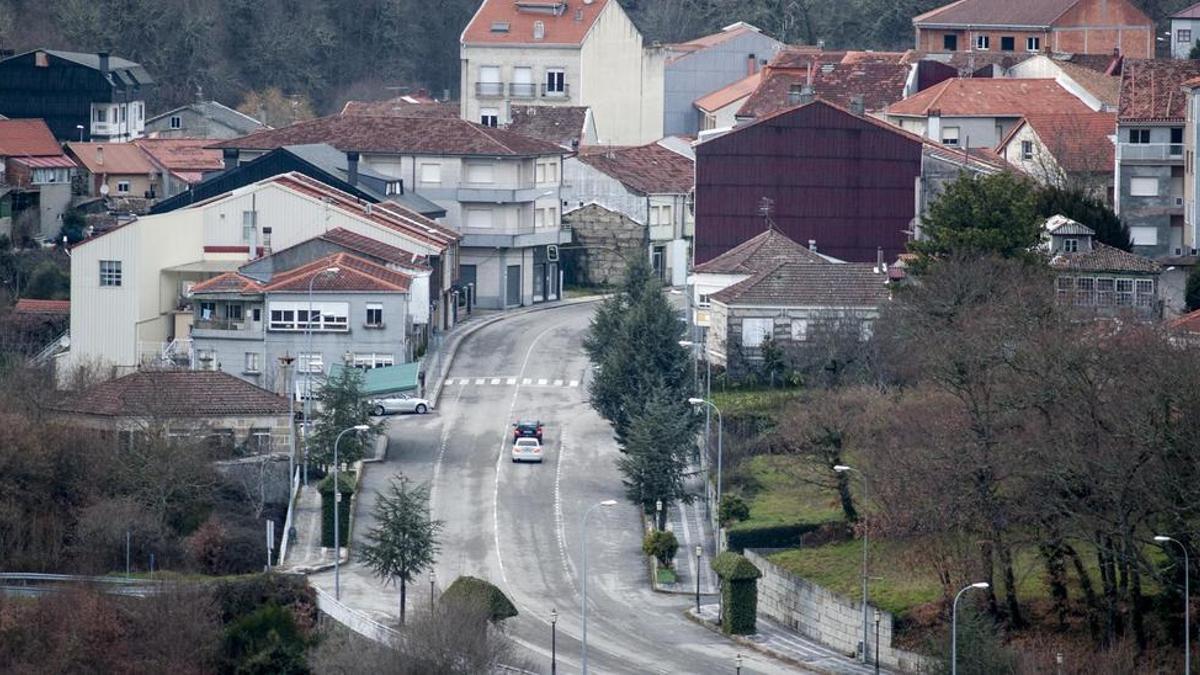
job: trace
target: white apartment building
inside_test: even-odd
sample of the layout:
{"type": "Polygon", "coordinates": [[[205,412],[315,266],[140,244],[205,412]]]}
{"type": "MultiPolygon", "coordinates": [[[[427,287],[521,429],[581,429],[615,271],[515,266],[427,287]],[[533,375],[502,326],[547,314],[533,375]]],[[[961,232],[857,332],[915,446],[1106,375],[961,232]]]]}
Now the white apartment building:
{"type": "Polygon", "coordinates": [[[600,144],[643,144],[663,136],[665,49],[643,47],[643,37],[616,0],[484,0],[461,35],[461,112],[463,119],[489,126],[503,126],[512,121],[511,107],[531,104],[553,106],[586,106],[592,109],[600,144]]]}
{"type": "Polygon", "coordinates": [[[72,313],[70,327],[71,349],[60,358],[60,374],[68,374],[77,366],[104,366],[122,375],[147,362],[189,363],[191,356],[191,288],[197,283],[237,269],[253,260],[340,229],[411,253],[415,261],[429,261],[427,272],[414,272],[411,288],[412,321],[419,324],[438,320],[430,313],[439,305],[430,297],[431,285],[448,290],[457,261],[457,235],[416,214],[391,204],[366,204],[301,174],[288,173],[265,180],[188,208],[142,218],[76,245],[71,252],[72,313]]]}

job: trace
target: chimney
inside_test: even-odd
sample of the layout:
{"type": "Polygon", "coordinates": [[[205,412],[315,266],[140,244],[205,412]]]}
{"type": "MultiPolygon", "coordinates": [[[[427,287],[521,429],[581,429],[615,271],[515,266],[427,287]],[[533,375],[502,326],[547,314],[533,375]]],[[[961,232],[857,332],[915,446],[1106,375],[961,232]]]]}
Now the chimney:
{"type": "Polygon", "coordinates": [[[884,261],[884,255],[882,247],[877,247],[877,259],[875,269],[875,273],[878,274],[886,271],[886,267],[884,261]]]}
{"type": "Polygon", "coordinates": [[[811,252],[817,252],[816,240],[811,238],[808,242],[808,247],[811,252]]]}
{"type": "Polygon", "coordinates": [[[799,103],[806,104],[813,102],[815,97],[813,88],[811,84],[807,84],[803,86],[802,85],[799,96],[799,103]]]}
{"type": "Polygon", "coordinates": [[[861,95],[855,95],[850,98],[849,110],[856,116],[864,116],[865,112],[865,108],[864,97],[861,95]]]}
{"type": "Polygon", "coordinates": [[[357,186],[358,180],[358,168],[360,156],[359,152],[346,152],[347,164],[347,182],[352,186],[357,186]]]}
{"type": "Polygon", "coordinates": [[[752,53],[747,56],[747,77],[754,75],[757,71],[758,67],[758,62],[755,54],[752,53]]]}
{"type": "Polygon", "coordinates": [[[97,54],[99,62],[99,70],[104,74],[108,74],[110,67],[110,56],[108,52],[104,51],[105,52],[98,52],[97,54]]]}
{"type": "Polygon", "coordinates": [[[230,170],[235,168],[238,166],[239,154],[239,150],[236,148],[225,148],[222,152],[224,170],[230,170]]]}
{"type": "Polygon", "coordinates": [[[272,227],[262,227],[262,241],[263,257],[268,257],[272,254],[271,243],[272,227]]]}
{"type": "Polygon", "coordinates": [[[102,145],[97,145],[96,150],[96,161],[98,166],[104,166],[104,150],[102,145]]]}

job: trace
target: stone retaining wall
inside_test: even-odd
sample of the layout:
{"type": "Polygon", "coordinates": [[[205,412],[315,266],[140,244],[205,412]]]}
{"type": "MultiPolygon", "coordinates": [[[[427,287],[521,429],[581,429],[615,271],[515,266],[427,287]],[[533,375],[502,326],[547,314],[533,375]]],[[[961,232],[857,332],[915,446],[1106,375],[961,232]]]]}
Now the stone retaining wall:
{"type": "MultiPolygon", "coordinates": [[[[793,574],[769,561],[765,556],[772,551],[747,549],[744,554],[764,575],[758,580],[758,613],[769,618],[802,635],[848,655],[856,655],[862,638],[862,615],[861,602],[850,600],[793,574]]],[[[879,629],[880,664],[907,672],[913,672],[919,669],[922,659],[919,655],[892,648],[893,618],[890,613],[881,611],[879,629]]],[[[875,639],[874,608],[870,607],[867,612],[870,622],[869,648],[873,656],[875,639]]]]}

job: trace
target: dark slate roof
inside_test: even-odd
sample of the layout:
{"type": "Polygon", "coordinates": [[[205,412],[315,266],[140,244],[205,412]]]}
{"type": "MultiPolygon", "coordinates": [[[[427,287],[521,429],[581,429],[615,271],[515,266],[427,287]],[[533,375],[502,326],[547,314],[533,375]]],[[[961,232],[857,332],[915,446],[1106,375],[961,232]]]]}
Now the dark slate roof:
{"type": "Polygon", "coordinates": [[[655,142],[648,145],[605,148],[595,147],[577,155],[580,161],[616,179],[632,191],[643,194],[685,194],[695,186],[695,161],[655,142]]]}
{"type": "MultiPolygon", "coordinates": [[[[282,149],[340,179],[347,182],[349,176],[348,160],[345,153],[325,143],[286,146],[282,149]]],[[[443,217],[446,213],[444,208],[407,188],[404,193],[387,195],[361,180],[355,187],[367,193],[378,202],[392,201],[418,213],[431,217],[443,217]]],[[[386,183],[393,182],[399,179],[381,174],[360,162],[358,169],[359,176],[370,178],[377,182],[386,183]]]]}
{"type": "Polygon", "coordinates": [[[506,128],[511,131],[569,148],[577,148],[583,141],[582,134],[588,111],[587,106],[511,106],[511,121],[506,128]]]}
{"type": "MultiPolygon", "coordinates": [[[[153,85],[154,81],[148,72],[139,64],[117,56],[109,56],[109,81],[121,88],[136,86],[146,86],[153,85]]],[[[40,51],[64,60],[72,62],[82,66],[96,70],[100,70],[100,61],[98,53],[87,53],[57,50],[41,49],[29,51],[9,57],[14,59],[22,57],[34,51],[40,51]]]]}
{"type": "Polygon", "coordinates": [[[1200,75],[1200,61],[1192,60],[1148,59],[1126,59],[1123,64],[1118,119],[1122,121],[1161,122],[1183,122],[1185,118],[1187,95],[1182,88],[1184,83],[1200,75]]]}
{"type": "Polygon", "coordinates": [[[1138,274],[1159,274],[1162,270],[1161,265],[1153,260],[1109,246],[1099,242],[1092,242],[1092,250],[1073,253],[1060,253],[1050,260],[1050,266],[1054,269],[1060,271],[1131,273],[1138,274]]]}
{"type": "Polygon", "coordinates": [[[795,242],[776,229],[769,229],[717,257],[695,267],[694,272],[699,273],[728,274],[754,274],[786,262],[797,262],[827,264],[831,263],[828,259],[795,242]]]}
{"type": "Polygon", "coordinates": [[[334,115],[295,123],[279,129],[265,130],[239,138],[218,142],[209,147],[257,150],[270,150],[289,145],[326,143],[344,152],[470,156],[515,156],[520,157],[564,154],[563,148],[555,144],[525,136],[505,129],[491,128],[456,118],[349,115],[334,115]]]}
{"type": "Polygon", "coordinates": [[[146,125],[184,110],[189,109],[206,118],[211,119],[241,134],[248,134],[269,127],[258,120],[236,110],[228,107],[216,101],[209,100],[190,103],[156,115],[146,120],[146,125]]]}
{"type": "Polygon", "coordinates": [[[785,262],[776,265],[732,286],[712,295],[712,299],[727,305],[741,306],[748,305],[779,307],[811,306],[816,307],[877,307],[889,298],[888,274],[877,270],[873,264],[855,263],[816,265],[807,263],[785,262]]]}
{"type": "Polygon", "coordinates": [[[1095,231],[1088,227],[1076,221],[1061,215],[1056,215],[1047,220],[1045,224],[1045,228],[1049,234],[1059,236],[1095,236],[1095,231]]]}
{"type": "Polygon", "coordinates": [[[220,371],[165,370],[161,371],[146,370],[98,384],[69,397],[55,408],[61,412],[112,417],[218,417],[248,415],[287,415],[289,408],[288,400],[269,391],[220,371]]]}

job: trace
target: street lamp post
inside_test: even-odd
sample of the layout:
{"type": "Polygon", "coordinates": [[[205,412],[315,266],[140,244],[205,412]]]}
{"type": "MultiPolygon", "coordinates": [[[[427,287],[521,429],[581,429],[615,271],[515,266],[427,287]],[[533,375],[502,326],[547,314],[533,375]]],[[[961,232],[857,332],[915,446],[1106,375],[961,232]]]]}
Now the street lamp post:
{"type": "Polygon", "coordinates": [[[582,603],[581,607],[582,623],[582,645],[581,650],[582,674],[587,675],[588,671],[587,648],[587,609],[588,567],[587,522],[590,515],[597,507],[611,507],[617,504],[617,500],[606,500],[590,506],[584,513],[581,520],[582,573],[582,603]]]}
{"type": "Polygon", "coordinates": [[[741,673],[743,662],[743,657],[741,653],[737,653],[735,659],[735,669],[736,675],[740,675],[741,673]]]}
{"type": "MultiPolygon", "coordinates": [[[[303,407],[302,427],[304,431],[304,486],[308,486],[308,463],[310,431],[309,426],[311,414],[311,375],[313,360],[312,332],[313,314],[313,298],[314,284],[318,277],[328,274],[337,274],[341,269],[337,267],[329,267],[312,276],[308,284],[308,308],[305,325],[306,339],[308,352],[305,373],[305,399],[303,407]]],[[[294,396],[294,392],[290,392],[289,396],[294,396]]]]}
{"type": "Polygon", "coordinates": [[[866,515],[866,506],[868,498],[868,480],[862,471],[846,465],[836,465],[832,468],[838,473],[851,472],[858,473],[862,480],[863,486],[863,497],[861,501],[860,517],[863,524],[863,550],[862,573],[862,619],[863,623],[862,660],[864,664],[869,663],[868,649],[869,641],[869,631],[868,608],[869,597],[868,590],[868,563],[869,557],[867,520],[866,515]]]}
{"type": "Polygon", "coordinates": [[[662,523],[662,519],[663,503],[661,499],[656,499],[656,512],[655,529],[661,531],[663,528],[662,523]]]}
{"type": "Polygon", "coordinates": [[[1185,635],[1185,675],[1190,675],[1190,612],[1189,608],[1190,594],[1189,578],[1190,574],[1188,554],[1186,546],[1178,540],[1171,537],[1158,535],[1160,536],[1154,536],[1154,541],[1161,543],[1173,542],[1179,546],[1183,553],[1184,559],[1184,590],[1185,594],[1184,601],[1185,635]]]}
{"type": "Polygon", "coordinates": [[[552,652],[551,675],[556,675],[556,625],[558,614],[556,609],[552,608],[550,613],[552,633],[552,652]]]}
{"type": "Polygon", "coordinates": [[[695,398],[689,398],[688,403],[694,406],[699,405],[705,405],[716,411],[718,422],[718,445],[717,468],[716,493],[716,507],[719,513],[721,503],[722,491],[722,457],[723,435],[723,422],[720,409],[709,399],[695,398]]]}
{"type": "Polygon", "coordinates": [[[340,559],[341,545],[340,538],[339,505],[341,494],[339,488],[339,461],[338,450],[340,441],[345,434],[355,431],[359,432],[369,430],[369,425],[357,425],[341,431],[335,439],[333,463],[334,520],[335,576],[335,599],[340,601],[340,559]]]}
{"type": "Polygon", "coordinates": [[[874,670],[876,675],[879,675],[880,671],[879,644],[880,631],[881,613],[879,609],[876,609],[874,613],[875,623],[875,637],[874,660],[874,670]]]}
{"type": "Polygon", "coordinates": [[[696,560],[696,608],[697,616],[699,619],[701,610],[700,587],[701,565],[702,549],[702,545],[697,544],[694,551],[696,560]]]}
{"type": "Polygon", "coordinates": [[[289,471],[288,475],[289,495],[289,503],[291,499],[291,487],[295,471],[294,467],[295,463],[294,382],[291,367],[295,359],[289,354],[285,354],[278,359],[284,374],[285,387],[288,391],[289,409],[289,471]]]}
{"type": "Polygon", "coordinates": [[[81,124],[77,124],[76,127],[79,133],[79,142],[82,143],[84,139],[84,131],[85,127],[81,124]]]}
{"type": "Polygon", "coordinates": [[[434,570],[431,569],[429,573],[429,580],[431,592],[430,598],[430,602],[431,614],[434,609],[435,585],[436,578],[434,570]]]}
{"type": "Polygon", "coordinates": [[[986,589],[990,586],[988,582],[977,582],[964,587],[958,591],[954,598],[952,605],[952,639],[951,662],[951,675],[957,675],[957,605],[960,598],[964,592],[973,589],[986,589]]]}

